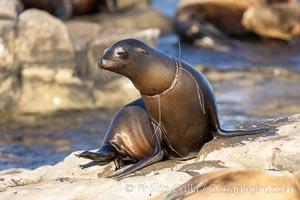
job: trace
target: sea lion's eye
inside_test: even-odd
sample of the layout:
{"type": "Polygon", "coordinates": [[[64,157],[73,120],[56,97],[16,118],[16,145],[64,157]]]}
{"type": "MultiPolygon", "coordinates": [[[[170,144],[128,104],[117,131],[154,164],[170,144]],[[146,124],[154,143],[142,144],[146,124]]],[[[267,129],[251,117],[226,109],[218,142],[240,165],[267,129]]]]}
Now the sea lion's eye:
{"type": "Polygon", "coordinates": [[[114,55],[118,58],[126,58],[127,57],[127,53],[125,49],[121,47],[119,47],[114,50],[114,55]]]}

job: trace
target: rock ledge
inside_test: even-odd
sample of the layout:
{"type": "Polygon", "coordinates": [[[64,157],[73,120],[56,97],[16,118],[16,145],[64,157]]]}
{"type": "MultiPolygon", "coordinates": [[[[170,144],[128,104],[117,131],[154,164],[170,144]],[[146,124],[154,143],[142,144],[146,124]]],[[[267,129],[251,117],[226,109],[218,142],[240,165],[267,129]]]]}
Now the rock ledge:
{"type": "Polygon", "coordinates": [[[79,165],[89,162],[84,159],[75,157],[80,152],[75,152],[66,157],[64,160],[53,166],[43,166],[34,170],[20,169],[11,169],[0,171],[0,199],[46,199],[86,199],[115,199],[119,198],[132,199],[150,199],[160,193],[170,192],[174,188],[187,181],[193,176],[218,169],[227,168],[235,168],[244,169],[251,168],[269,170],[279,174],[288,174],[300,170],[299,146],[300,138],[300,113],[286,118],[282,118],[260,121],[240,123],[239,128],[246,128],[258,126],[267,126],[271,128],[263,134],[259,135],[243,137],[237,137],[229,139],[216,139],[206,144],[200,151],[197,158],[186,161],[179,161],[171,160],[158,163],[143,169],[130,176],[117,180],[113,179],[100,178],[113,172],[114,167],[112,163],[105,166],[94,166],[83,170],[79,168],[79,165]]]}

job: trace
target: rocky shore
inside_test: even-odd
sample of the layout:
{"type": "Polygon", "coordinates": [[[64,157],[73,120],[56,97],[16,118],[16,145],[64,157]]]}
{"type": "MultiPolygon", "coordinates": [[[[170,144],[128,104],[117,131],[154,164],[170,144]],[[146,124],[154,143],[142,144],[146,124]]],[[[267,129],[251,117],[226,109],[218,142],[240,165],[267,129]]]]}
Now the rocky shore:
{"type": "Polygon", "coordinates": [[[95,166],[85,169],[80,169],[79,165],[89,162],[84,159],[76,157],[79,152],[74,152],[68,156],[62,161],[53,166],[43,166],[34,170],[22,169],[11,169],[0,171],[0,199],[91,199],[115,199],[119,198],[128,199],[150,199],[161,193],[169,193],[174,188],[187,181],[197,174],[201,174],[219,169],[231,168],[246,169],[259,169],[271,171],[277,174],[287,175],[300,170],[299,148],[300,134],[300,115],[299,114],[284,118],[280,118],[260,121],[246,122],[238,125],[238,128],[248,128],[260,126],[266,126],[270,129],[265,133],[253,136],[238,137],[229,139],[216,139],[204,145],[195,159],[184,161],[171,160],[158,163],[140,170],[129,176],[118,179],[102,178],[114,172],[114,164],[111,163],[105,166],[95,166]]]}
{"type": "Polygon", "coordinates": [[[143,1],[136,1],[134,5],[127,8],[121,0],[119,4],[124,10],[117,15],[113,13],[104,13],[78,17],[63,21],[51,15],[45,11],[34,9],[23,10],[23,5],[17,0],[0,0],[0,112],[37,113],[59,110],[80,109],[88,108],[111,107],[125,103],[136,96],[136,92],[131,90],[125,79],[112,74],[101,75],[96,66],[96,61],[102,54],[103,50],[116,41],[126,38],[138,38],[154,46],[161,31],[165,32],[171,30],[171,21],[161,13],[153,9],[143,1]],[[123,93],[124,98],[113,98],[116,87],[128,87],[127,91],[123,93]],[[108,81],[107,76],[111,77],[108,81]],[[158,20],[149,20],[153,18],[158,20]]]}

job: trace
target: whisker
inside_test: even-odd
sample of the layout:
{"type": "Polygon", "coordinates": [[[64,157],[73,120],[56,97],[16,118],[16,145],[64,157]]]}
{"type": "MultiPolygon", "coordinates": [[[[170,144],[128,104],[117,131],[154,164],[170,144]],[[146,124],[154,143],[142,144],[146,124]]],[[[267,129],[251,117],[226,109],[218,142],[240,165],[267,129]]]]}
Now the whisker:
{"type": "Polygon", "coordinates": [[[104,81],[107,81],[111,79],[111,73],[110,73],[106,71],[101,68],[100,67],[101,76],[102,76],[104,81]]]}
{"type": "Polygon", "coordinates": [[[104,76],[103,71],[103,69],[101,67],[100,70],[99,70],[101,74],[102,78],[104,76]]]}
{"type": "Polygon", "coordinates": [[[108,80],[112,78],[112,74],[108,72],[104,73],[106,77],[106,80],[108,80]]]}

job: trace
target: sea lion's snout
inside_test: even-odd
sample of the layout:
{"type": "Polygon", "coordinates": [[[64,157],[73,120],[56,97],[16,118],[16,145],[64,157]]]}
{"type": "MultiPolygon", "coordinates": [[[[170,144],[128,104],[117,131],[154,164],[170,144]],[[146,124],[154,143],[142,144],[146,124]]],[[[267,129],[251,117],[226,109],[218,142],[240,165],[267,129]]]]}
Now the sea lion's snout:
{"type": "Polygon", "coordinates": [[[104,57],[102,57],[97,61],[98,67],[99,68],[108,70],[112,71],[111,70],[116,67],[116,65],[114,61],[108,58],[108,59],[104,57]]]}
{"type": "Polygon", "coordinates": [[[111,61],[110,63],[111,53],[109,52],[110,48],[108,48],[104,50],[103,53],[102,57],[99,58],[97,62],[99,68],[101,68],[106,69],[111,67],[109,66],[113,63],[111,61]]]}
{"type": "Polygon", "coordinates": [[[98,68],[107,69],[111,68],[113,65],[113,63],[109,60],[106,59],[102,57],[97,61],[98,67],[98,68]]]}
{"type": "Polygon", "coordinates": [[[105,65],[105,60],[102,58],[100,58],[97,62],[99,68],[103,68],[104,63],[105,65]]]}
{"type": "Polygon", "coordinates": [[[98,67],[98,68],[102,69],[106,69],[109,70],[112,66],[113,68],[113,63],[110,61],[102,57],[97,61],[98,67]]]}

